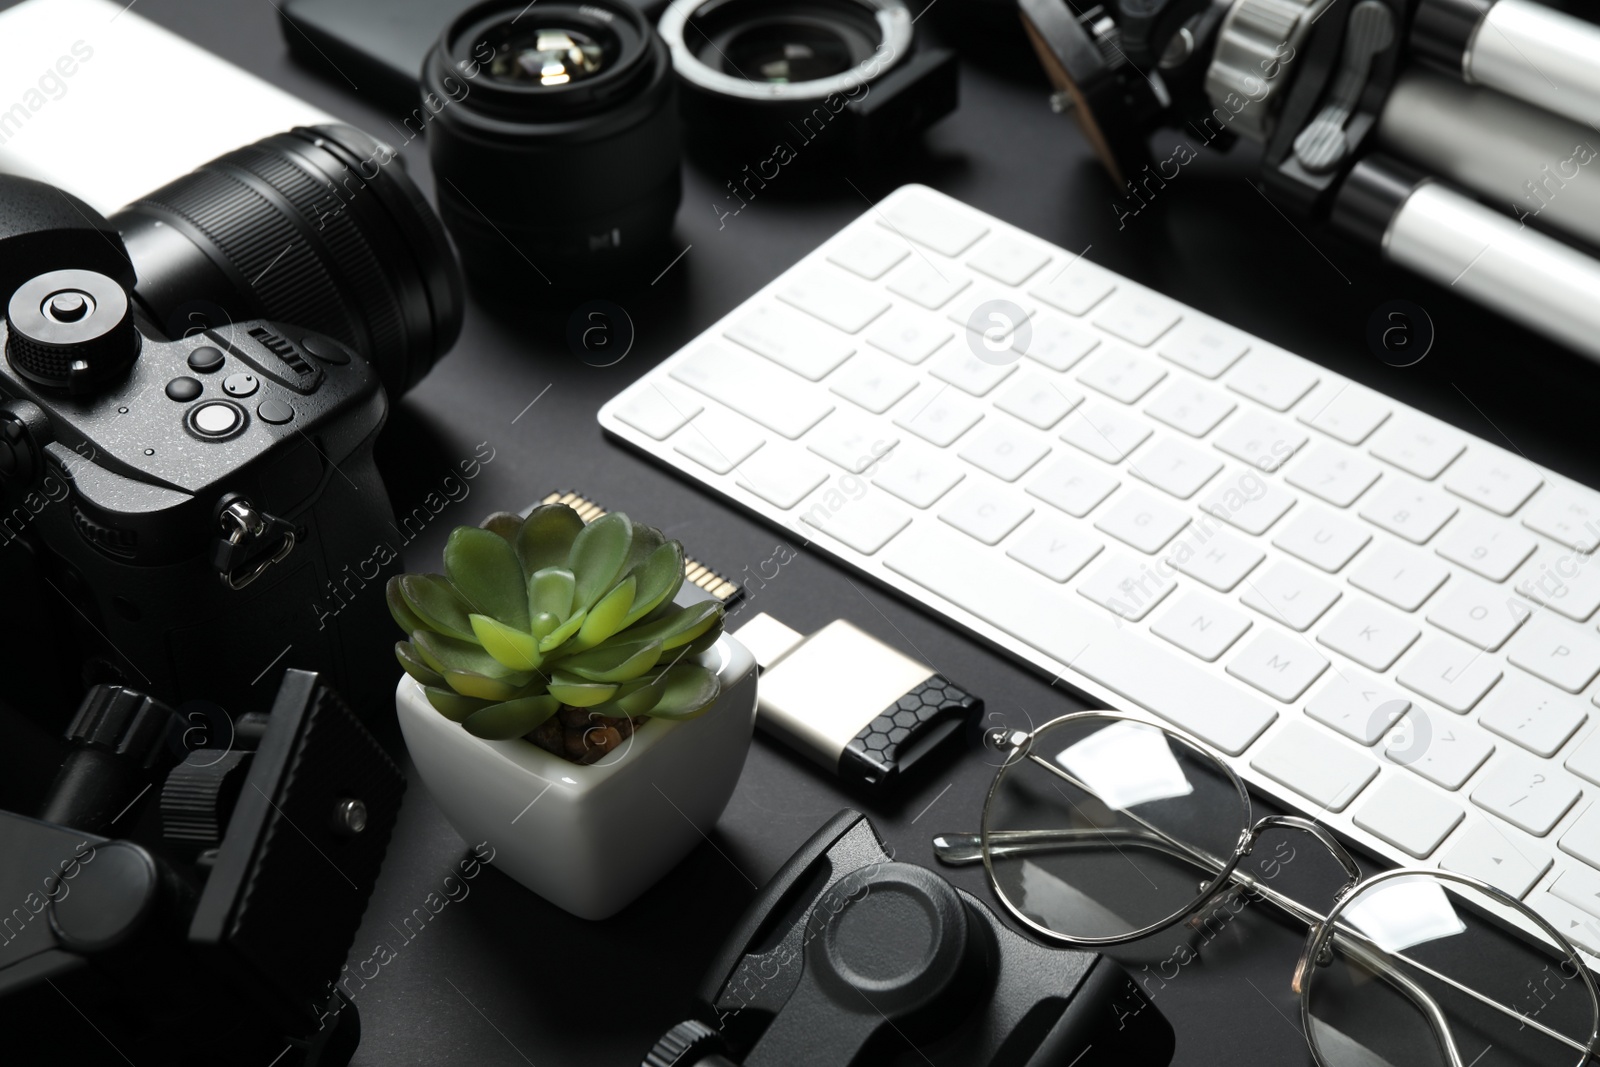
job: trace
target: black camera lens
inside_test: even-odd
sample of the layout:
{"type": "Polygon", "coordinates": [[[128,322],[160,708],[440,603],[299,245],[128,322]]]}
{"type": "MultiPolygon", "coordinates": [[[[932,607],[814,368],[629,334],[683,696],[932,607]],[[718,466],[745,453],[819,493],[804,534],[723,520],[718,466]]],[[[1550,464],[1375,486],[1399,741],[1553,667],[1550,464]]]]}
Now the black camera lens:
{"type": "Polygon", "coordinates": [[[708,66],[719,67],[723,73],[774,84],[804,83],[845,73],[872,54],[870,39],[858,35],[854,41],[837,27],[808,20],[780,17],[737,27],[730,33],[720,49],[708,39],[700,57],[708,66]]]}
{"type": "Polygon", "coordinates": [[[440,209],[473,278],[495,283],[526,282],[566,286],[658,267],[681,197],[681,130],[668,50],[635,6],[622,0],[542,1],[492,0],[464,11],[446,30],[423,64],[422,99],[440,209]]]}
{"type": "Polygon", "coordinates": [[[139,279],[134,296],[166,334],[173,338],[251,318],[271,319],[343,340],[374,363],[391,398],[413,388],[459,336],[464,305],[459,269],[440,221],[391,148],[350,126],[326,125],[275,135],[226,154],[138,200],[110,218],[122,234],[139,279]]]}

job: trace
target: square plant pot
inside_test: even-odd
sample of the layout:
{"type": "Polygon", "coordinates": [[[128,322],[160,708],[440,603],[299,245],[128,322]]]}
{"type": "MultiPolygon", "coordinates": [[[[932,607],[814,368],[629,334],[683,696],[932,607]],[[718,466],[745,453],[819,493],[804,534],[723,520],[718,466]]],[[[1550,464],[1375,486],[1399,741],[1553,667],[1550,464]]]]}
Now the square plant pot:
{"type": "Polygon", "coordinates": [[[588,767],[572,763],[524,739],[494,741],[477,738],[433,709],[416,681],[402,677],[395,700],[404,738],[422,781],[453,827],[472,845],[487,841],[494,850],[494,865],[540,896],[578,917],[595,920],[613,916],[668,872],[710,833],[735,789],[751,743],[756,713],[757,667],[749,650],[726,634],[698,660],[718,675],[722,690],[714,704],[697,718],[682,721],[648,720],[618,749],[588,767]]]}

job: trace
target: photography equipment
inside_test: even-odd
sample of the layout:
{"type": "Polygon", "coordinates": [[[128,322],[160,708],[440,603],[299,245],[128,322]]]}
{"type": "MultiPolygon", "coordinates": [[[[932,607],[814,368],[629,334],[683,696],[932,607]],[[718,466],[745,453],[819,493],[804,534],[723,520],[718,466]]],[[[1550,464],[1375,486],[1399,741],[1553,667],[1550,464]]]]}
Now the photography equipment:
{"type": "Polygon", "coordinates": [[[28,624],[7,644],[8,696],[19,708],[56,721],[96,682],[127,683],[173,704],[201,696],[245,712],[271,698],[264,672],[290,667],[317,669],[362,711],[385,700],[394,675],[382,584],[400,568],[393,517],[371,453],[388,409],[379,374],[399,393],[417,381],[460,330],[460,279],[440,223],[385,147],[348,127],[318,127],[279,135],[229,154],[107,219],[58,189],[23,178],[0,177],[0,306],[7,312],[0,369],[0,582],[28,624]]]}
{"type": "Polygon", "coordinates": [[[645,1067],[724,1067],[804,1063],[824,1067],[924,1064],[946,1067],[1166,1064],[1174,1051],[1172,1029],[1117,964],[1093,954],[1040,945],[1011,931],[986,907],[927,868],[894,861],[866,816],[845,809],[822,827],[767,884],[734,929],[700,989],[694,1018],[667,1033],[645,1061],[645,1067]]]}
{"type": "Polygon", "coordinates": [[[1441,869],[1399,869],[1367,877],[1325,826],[1293,816],[1254,817],[1246,788],[1215,751],[1191,736],[1119,712],[1093,711],[1065,715],[1030,732],[997,730],[991,740],[1007,756],[986,797],[980,833],[939,835],[934,841],[936,856],[950,864],[983,863],[1003,906],[1038,936],[1063,945],[1098,947],[1133,942],[1190,919],[1214,929],[1249,902],[1262,902],[1310,930],[1293,982],[1301,998],[1301,1024],[1318,1067],[1370,1067],[1375,1064],[1585,1065],[1600,1040],[1600,990],[1572,944],[1529,906],[1483,881],[1441,869]],[[1312,835],[1338,863],[1347,879],[1326,915],[1269,884],[1281,869],[1266,865],[1258,875],[1243,864],[1265,832],[1290,829],[1312,835]],[[1553,973],[1550,996],[1529,1004],[1529,989],[1553,973]]]}
{"type": "Polygon", "coordinates": [[[37,817],[0,811],[0,889],[6,908],[0,928],[0,1017],[9,1047],[50,1051],[49,1062],[80,1064],[157,1063],[171,1065],[238,1063],[343,1067],[359,1042],[358,1014],[336,986],[381,865],[405,785],[403,774],[333,691],[308,672],[286,673],[270,714],[194,721],[139,693],[111,686],[92,690],[66,732],[70,749],[37,817]]]}
{"type": "Polygon", "coordinates": [[[447,27],[422,66],[422,101],[430,114],[427,137],[441,213],[473,278],[497,286],[570,286],[660,269],[681,194],[681,129],[667,48],[637,8],[620,0],[557,0],[532,6],[512,0],[490,0],[466,10],[447,27]]]}
{"type": "MultiPolygon", "coordinates": [[[[758,149],[771,169],[812,157],[878,159],[957,107],[958,73],[955,53],[918,42],[905,0],[673,0],[658,24],[683,91],[685,118],[697,149],[715,157],[746,155],[758,149]]],[[[756,173],[764,167],[749,159],[756,173]]]]}
{"type": "Polygon", "coordinates": [[[1025,26],[1057,91],[1056,106],[1073,111],[1101,160],[1137,209],[1176,174],[1169,160],[1154,161],[1148,141],[1155,129],[1171,128],[1192,151],[1195,140],[1225,151],[1241,139],[1262,144],[1259,178],[1264,194],[1292,218],[1327,227],[1576,351],[1600,359],[1600,271],[1584,241],[1595,241],[1591,187],[1576,195],[1567,188],[1597,153],[1587,121],[1600,107],[1600,26],[1528,0],[1243,0],[1112,0],[1076,14],[1063,0],[1020,0],[1025,26]]]}

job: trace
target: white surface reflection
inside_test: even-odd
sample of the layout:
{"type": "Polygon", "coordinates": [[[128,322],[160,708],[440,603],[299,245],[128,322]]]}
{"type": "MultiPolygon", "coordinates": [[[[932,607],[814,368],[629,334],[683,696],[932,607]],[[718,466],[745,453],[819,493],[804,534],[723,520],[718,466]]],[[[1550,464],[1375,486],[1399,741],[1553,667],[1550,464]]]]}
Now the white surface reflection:
{"type": "Polygon", "coordinates": [[[1398,952],[1418,944],[1464,933],[1467,928],[1455,911],[1443,886],[1432,879],[1416,878],[1382,883],[1361,893],[1344,911],[1343,918],[1385,951],[1398,952]]]}
{"type": "Polygon", "coordinates": [[[1123,811],[1138,804],[1190,795],[1195,789],[1172,752],[1165,734],[1145,724],[1128,721],[1121,721],[1097,731],[1058,754],[1057,761],[1113,811],[1123,811]]]}

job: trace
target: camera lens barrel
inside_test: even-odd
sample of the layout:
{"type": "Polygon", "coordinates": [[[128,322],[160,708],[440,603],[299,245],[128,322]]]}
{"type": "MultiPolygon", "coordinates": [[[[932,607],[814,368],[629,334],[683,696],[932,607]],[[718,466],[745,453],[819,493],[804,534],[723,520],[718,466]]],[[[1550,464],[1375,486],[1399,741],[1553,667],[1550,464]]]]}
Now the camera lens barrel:
{"type": "Polygon", "coordinates": [[[134,295],[166,333],[175,339],[199,328],[225,328],[230,321],[265,317],[328,335],[352,345],[375,364],[391,397],[398,397],[420,381],[458,336],[464,309],[459,270],[440,221],[389,147],[352,127],[331,125],[296,129],[232,151],[134,202],[114,216],[140,279],[134,295]]]}
{"type": "Polygon", "coordinates": [[[490,0],[465,11],[448,27],[423,64],[422,85],[428,140],[441,212],[474,278],[560,285],[655,264],[650,256],[665,247],[681,197],[681,128],[668,50],[637,9],[623,0],[543,1],[532,7],[514,0],[490,0]]]}

